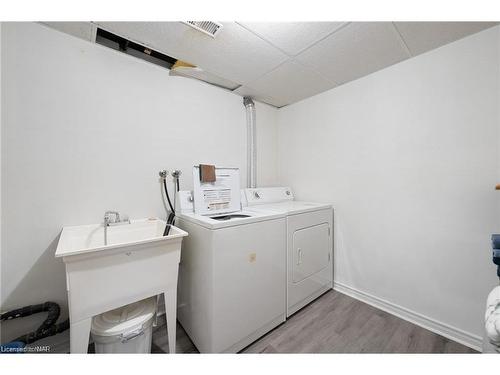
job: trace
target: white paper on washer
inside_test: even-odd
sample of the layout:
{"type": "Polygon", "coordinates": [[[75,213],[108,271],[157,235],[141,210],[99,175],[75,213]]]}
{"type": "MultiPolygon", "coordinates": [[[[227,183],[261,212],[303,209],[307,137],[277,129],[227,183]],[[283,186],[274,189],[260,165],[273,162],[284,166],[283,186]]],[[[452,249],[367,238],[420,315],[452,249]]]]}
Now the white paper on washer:
{"type": "Polygon", "coordinates": [[[216,181],[212,183],[204,183],[200,182],[199,167],[194,165],[193,170],[193,183],[194,209],[195,213],[202,215],[212,215],[223,214],[240,211],[241,209],[240,183],[240,176],[238,168],[215,168],[216,181]]]}

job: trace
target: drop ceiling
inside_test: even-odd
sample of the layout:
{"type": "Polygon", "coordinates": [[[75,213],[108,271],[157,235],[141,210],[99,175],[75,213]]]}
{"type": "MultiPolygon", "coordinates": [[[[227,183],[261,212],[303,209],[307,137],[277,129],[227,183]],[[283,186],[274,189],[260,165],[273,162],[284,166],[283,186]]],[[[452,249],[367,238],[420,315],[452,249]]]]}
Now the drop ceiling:
{"type": "Polygon", "coordinates": [[[369,74],[404,60],[496,25],[495,22],[281,22],[274,23],[244,22],[223,22],[223,28],[214,39],[180,22],[45,22],[49,26],[91,41],[95,25],[161,52],[199,67],[209,74],[222,78],[229,90],[241,95],[248,95],[259,101],[278,107],[293,103],[369,74]]]}

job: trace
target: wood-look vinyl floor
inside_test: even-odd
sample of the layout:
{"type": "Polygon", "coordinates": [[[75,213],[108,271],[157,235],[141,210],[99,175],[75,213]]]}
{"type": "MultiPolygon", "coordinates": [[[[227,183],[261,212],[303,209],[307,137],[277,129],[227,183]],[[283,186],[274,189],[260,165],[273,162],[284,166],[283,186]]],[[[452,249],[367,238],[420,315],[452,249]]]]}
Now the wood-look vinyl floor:
{"type": "MultiPolygon", "coordinates": [[[[241,353],[476,353],[476,351],[369,305],[338,292],[331,290],[292,316],[285,322],[244,349],[241,353]]],[[[152,353],[168,353],[168,341],[164,324],[164,317],[160,317],[159,324],[154,330],[152,349],[152,353]]],[[[181,326],[177,323],[177,340],[176,347],[177,353],[197,353],[197,350],[181,326]]]]}

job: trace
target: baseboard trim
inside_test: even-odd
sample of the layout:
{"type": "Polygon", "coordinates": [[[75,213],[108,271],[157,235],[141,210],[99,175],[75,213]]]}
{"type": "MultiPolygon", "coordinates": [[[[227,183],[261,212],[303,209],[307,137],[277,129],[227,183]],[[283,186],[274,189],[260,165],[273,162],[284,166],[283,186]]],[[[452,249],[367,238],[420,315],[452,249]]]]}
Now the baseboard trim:
{"type": "Polygon", "coordinates": [[[416,312],[380,298],[338,282],[334,282],[334,290],[347,295],[400,318],[440,335],[481,352],[482,350],[482,338],[478,336],[428,317],[416,312]]]}

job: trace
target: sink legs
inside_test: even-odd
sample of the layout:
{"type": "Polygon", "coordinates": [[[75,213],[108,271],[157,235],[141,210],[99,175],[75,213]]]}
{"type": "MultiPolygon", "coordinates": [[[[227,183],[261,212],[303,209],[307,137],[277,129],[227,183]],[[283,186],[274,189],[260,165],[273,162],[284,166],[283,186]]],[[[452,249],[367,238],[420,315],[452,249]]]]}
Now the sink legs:
{"type": "Polygon", "coordinates": [[[106,255],[83,254],[65,258],[70,325],[70,353],[87,353],[92,317],[128,304],[164,293],[169,344],[169,353],[175,353],[176,333],[177,285],[180,256],[180,238],[177,243],[157,243],[134,247],[131,252],[121,249],[112,251],[106,255]]]}
{"type": "Polygon", "coordinates": [[[169,347],[169,354],[175,354],[176,350],[176,323],[177,301],[177,289],[169,289],[164,292],[165,308],[166,313],[167,331],[169,347]]]}
{"type": "Polygon", "coordinates": [[[92,318],[86,318],[74,323],[70,319],[70,353],[82,353],[86,354],[88,350],[89,337],[90,333],[91,325],[92,318]]]}

